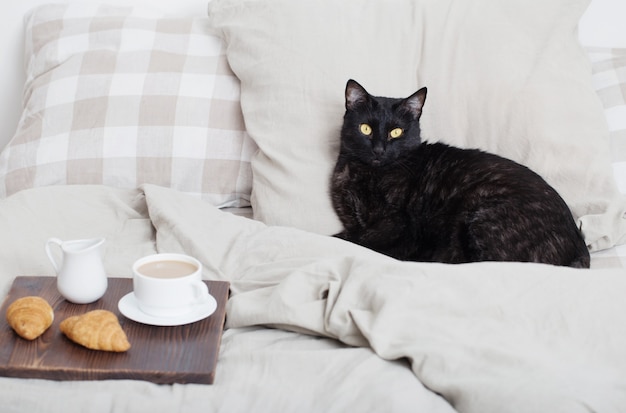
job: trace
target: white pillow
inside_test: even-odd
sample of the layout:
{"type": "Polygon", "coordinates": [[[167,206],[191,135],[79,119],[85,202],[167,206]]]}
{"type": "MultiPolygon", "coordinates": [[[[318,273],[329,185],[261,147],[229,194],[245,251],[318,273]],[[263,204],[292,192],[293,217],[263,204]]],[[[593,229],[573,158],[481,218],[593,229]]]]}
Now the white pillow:
{"type": "Polygon", "coordinates": [[[250,158],[256,147],[245,131],[239,100],[241,86],[227,64],[221,39],[210,33],[205,18],[167,18],[149,9],[73,3],[69,5],[45,5],[34,9],[26,18],[26,60],[27,75],[24,110],[15,136],[0,155],[0,196],[6,196],[29,187],[66,184],[102,184],[130,189],[147,182],[169,187],[200,197],[220,207],[249,205],[251,182],[250,158]]]}
{"type": "Polygon", "coordinates": [[[406,97],[424,85],[430,90],[422,118],[423,137],[465,147],[478,147],[513,159],[537,171],[562,194],[585,233],[587,243],[593,251],[626,241],[626,200],[617,190],[610,167],[608,132],[600,103],[591,85],[590,64],[576,37],[576,25],[589,0],[465,0],[386,0],[301,0],[213,0],[209,5],[210,22],[225,38],[229,63],[242,83],[242,107],[247,129],[261,150],[252,160],[253,176],[252,201],[255,217],[269,224],[288,225],[327,234],[338,232],[341,226],[331,206],[328,192],[329,178],[335,162],[344,107],[345,81],[353,77],[375,95],[406,97]]]}

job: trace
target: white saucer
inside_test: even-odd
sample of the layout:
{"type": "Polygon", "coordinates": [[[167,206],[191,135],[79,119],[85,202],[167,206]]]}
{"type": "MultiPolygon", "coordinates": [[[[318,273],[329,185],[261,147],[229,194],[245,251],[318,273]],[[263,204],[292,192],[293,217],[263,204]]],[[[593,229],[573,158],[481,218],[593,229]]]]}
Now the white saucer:
{"type": "Polygon", "coordinates": [[[132,320],[140,323],[157,326],[175,326],[189,324],[203,319],[209,316],[215,312],[217,305],[215,298],[208,293],[206,302],[198,305],[191,312],[180,315],[169,317],[158,317],[149,315],[143,312],[139,307],[133,292],[131,292],[121,298],[118,304],[118,308],[123,315],[132,320]]]}

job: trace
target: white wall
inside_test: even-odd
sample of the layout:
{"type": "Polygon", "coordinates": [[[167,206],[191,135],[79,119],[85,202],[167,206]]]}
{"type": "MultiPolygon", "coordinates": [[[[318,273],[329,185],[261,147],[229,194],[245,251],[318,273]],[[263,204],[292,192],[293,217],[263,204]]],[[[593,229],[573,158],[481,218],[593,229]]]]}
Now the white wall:
{"type": "Polygon", "coordinates": [[[582,18],[579,25],[579,36],[583,45],[606,47],[619,47],[626,48],[626,0],[592,0],[591,4],[582,18]]]}

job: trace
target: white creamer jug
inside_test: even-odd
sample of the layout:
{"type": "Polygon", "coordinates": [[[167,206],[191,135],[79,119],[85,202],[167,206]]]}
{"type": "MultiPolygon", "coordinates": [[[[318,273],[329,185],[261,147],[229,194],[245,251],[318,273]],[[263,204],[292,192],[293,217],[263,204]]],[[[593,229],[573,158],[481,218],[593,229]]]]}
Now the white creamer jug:
{"type": "Polygon", "coordinates": [[[105,238],[99,238],[63,241],[56,238],[49,238],[46,243],[46,252],[57,274],[57,288],[61,295],[70,302],[81,304],[91,303],[102,297],[106,291],[108,283],[102,260],[103,249],[105,238]],[[52,245],[58,245],[62,252],[61,259],[58,263],[51,249],[52,245]]]}

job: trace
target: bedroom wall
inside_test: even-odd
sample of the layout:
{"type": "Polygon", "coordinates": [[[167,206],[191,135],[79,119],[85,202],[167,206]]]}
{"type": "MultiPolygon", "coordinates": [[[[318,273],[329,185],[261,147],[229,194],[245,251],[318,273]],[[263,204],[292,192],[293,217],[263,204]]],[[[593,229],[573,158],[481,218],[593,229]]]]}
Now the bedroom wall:
{"type": "Polygon", "coordinates": [[[582,18],[579,25],[579,34],[582,44],[587,45],[605,47],[626,47],[626,24],[624,24],[624,18],[626,15],[626,1],[622,0],[592,0],[591,4],[582,18]]]}

